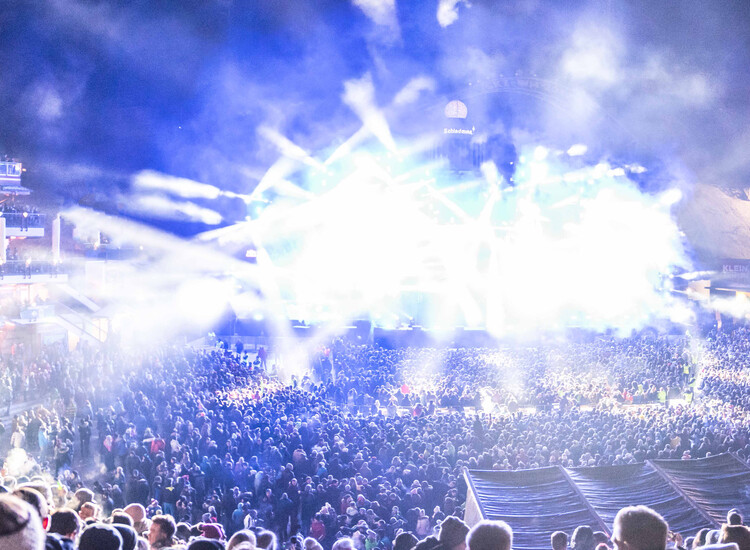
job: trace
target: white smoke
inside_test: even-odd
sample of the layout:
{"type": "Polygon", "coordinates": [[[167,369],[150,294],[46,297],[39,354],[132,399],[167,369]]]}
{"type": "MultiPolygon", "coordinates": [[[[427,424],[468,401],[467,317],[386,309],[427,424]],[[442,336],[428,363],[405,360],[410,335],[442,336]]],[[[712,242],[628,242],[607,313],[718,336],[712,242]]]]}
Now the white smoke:
{"type": "Polygon", "coordinates": [[[469,8],[470,4],[467,0],[439,0],[437,11],[437,19],[440,26],[444,28],[449,26],[457,21],[459,17],[459,13],[458,8],[459,4],[463,4],[469,8]]]}

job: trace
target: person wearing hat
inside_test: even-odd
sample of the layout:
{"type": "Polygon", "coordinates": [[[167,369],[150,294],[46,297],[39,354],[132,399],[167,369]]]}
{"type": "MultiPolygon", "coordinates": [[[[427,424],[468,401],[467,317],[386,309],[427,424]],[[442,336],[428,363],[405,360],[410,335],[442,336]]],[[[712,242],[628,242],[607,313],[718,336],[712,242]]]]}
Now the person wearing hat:
{"type": "Polygon", "coordinates": [[[93,524],[86,528],[81,534],[78,545],[78,550],[122,550],[123,542],[122,538],[118,531],[112,526],[104,524],[93,524]]]}
{"type": "Polygon", "coordinates": [[[418,542],[414,548],[414,550],[446,550],[444,546],[440,543],[437,537],[432,535],[418,542]]]}
{"type": "Polygon", "coordinates": [[[43,495],[39,491],[27,486],[20,486],[15,489],[12,494],[23,500],[32,506],[37,512],[42,522],[42,527],[46,529],[49,519],[47,502],[43,495]]]}
{"type": "Polygon", "coordinates": [[[112,524],[112,527],[116,529],[120,535],[122,539],[122,550],[135,550],[137,543],[138,536],[133,528],[127,525],[123,524],[112,524]]]}
{"type": "Polygon", "coordinates": [[[0,548],[6,548],[16,550],[43,550],[45,546],[45,534],[38,514],[30,504],[12,495],[2,494],[0,498],[0,548]]]}
{"type": "Polygon", "coordinates": [[[187,550],[226,550],[223,542],[219,540],[202,537],[199,537],[192,540],[187,546],[187,550]]]}
{"type": "Polygon", "coordinates": [[[441,545],[447,550],[465,550],[466,546],[466,538],[469,532],[469,526],[456,516],[448,516],[440,525],[440,529],[438,539],[441,545]]]}
{"type": "Polygon", "coordinates": [[[222,524],[216,523],[199,523],[199,528],[203,537],[210,539],[221,540],[226,540],[226,538],[222,524]]]}
{"type": "Polygon", "coordinates": [[[413,533],[409,532],[401,532],[395,537],[393,546],[393,550],[410,550],[416,546],[419,541],[417,537],[413,533]]]}
{"type": "Polygon", "coordinates": [[[150,522],[147,518],[146,511],[143,505],[139,503],[132,503],[124,508],[124,512],[129,515],[130,515],[133,520],[133,527],[137,534],[141,535],[150,529],[150,522]]]}

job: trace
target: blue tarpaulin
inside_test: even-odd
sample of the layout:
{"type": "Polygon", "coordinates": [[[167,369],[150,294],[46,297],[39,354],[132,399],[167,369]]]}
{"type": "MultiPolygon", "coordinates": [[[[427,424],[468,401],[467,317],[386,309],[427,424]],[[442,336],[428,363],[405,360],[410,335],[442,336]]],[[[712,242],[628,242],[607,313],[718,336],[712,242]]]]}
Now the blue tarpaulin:
{"type": "Polygon", "coordinates": [[[593,508],[606,524],[610,533],[615,516],[620,509],[628,506],[644,504],[654,509],[667,519],[671,529],[676,532],[693,534],[703,527],[713,527],[712,519],[690,501],[658,470],[650,462],[638,464],[595,468],[580,468],[568,470],[570,475],[593,508]]]}
{"type": "Polygon", "coordinates": [[[723,522],[729,509],[738,508],[745,517],[750,517],[750,467],[730,453],[696,460],[658,460],[630,465],[566,469],[559,467],[517,471],[489,471],[467,470],[466,475],[472,502],[477,501],[478,515],[486,519],[502,519],[510,524],[514,532],[514,548],[521,550],[549,550],[551,533],[561,529],[570,535],[578,525],[587,525],[610,534],[615,515],[623,507],[641,504],[649,506],[664,516],[671,529],[687,537],[704,527],[716,528],[723,522]]]}
{"type": "Polygon", "coordinates": [[[599,519],[570,480],[562,468],[553,467],[534,470],[508,471],[470,471],[470,490],[474,490],[481,509],[482,515],[485,519],[502,519],[510,524],[514,532],[514,548],[518,550],[549,548],[550,534],[557,530],[572,531],[577,525],[592,525],[597,530],[601,529],[599,519]]]}
{"type": "Polygon", "coordinates": [[[727,453],[704,459],[686,461],[678,460],[654,460],[653,464],[666,474],[683,490],[685,494],[719,524],[726,522],[727,511],[737,507],[745,518],[750,517],[750,468],[735,456],[727,453]]]}

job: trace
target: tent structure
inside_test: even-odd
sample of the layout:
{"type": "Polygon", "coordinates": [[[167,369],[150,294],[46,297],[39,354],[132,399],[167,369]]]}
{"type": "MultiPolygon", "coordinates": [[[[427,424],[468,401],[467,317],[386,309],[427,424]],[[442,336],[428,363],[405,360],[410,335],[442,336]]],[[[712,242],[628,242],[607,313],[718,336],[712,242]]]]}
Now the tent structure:
{"type": "Polygon", "coordinates": [[[507,521],[514,530],[514,550],[549,550],[550,534],[560,529],[570,534],[577,526],[587,525],[610,534],[615,515],[623,507],[642,504],[653,508],[667,520],[672,530],[689,537],[703,527],[717,528],[724,522],[729,509],[738,508],[745,517],[750,517],[750,468],[733,454],[727,453],[703,459],[689,460],[653,460],[630,465],[565,469],[558,466],[532,470],[506,471],[465,470],[468,489],[465,519],[470,526],[483,519],[497,519],[507,521]]]}

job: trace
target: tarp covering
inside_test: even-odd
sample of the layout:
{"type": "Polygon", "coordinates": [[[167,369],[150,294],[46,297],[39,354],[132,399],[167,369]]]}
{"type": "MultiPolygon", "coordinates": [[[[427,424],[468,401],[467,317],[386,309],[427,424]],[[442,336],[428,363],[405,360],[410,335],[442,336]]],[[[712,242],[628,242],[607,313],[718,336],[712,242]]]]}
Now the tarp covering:
{"type": "Polygon", "coordinates": [[[719,524],[726,522],[727,511],[737,507],[745,518],[750,517],[750,468],[732,454],[722,454],[712,457],[690,461],[674,460],[654,460],[653,463],[673,480],[687,496],[699,506],[719,524]]]}
{"type": "Polygon", "coordinates": [[[508,522],[514,530],[513,548],[519,550],[549,548],[551,533],[557,530],[564,530],[570,533],[577,525],[587,525],[598,526],[600,521],[570,481],[562,468],[553,467],[533,470],[511,471],[470,471],[470,490],[475,490],[484,519],[500,519],[508,522]]]}
{"type": "Polygon", "coordinates": [[[667,519],[671,529],[681,533],[694,533],[704,527],[715,527],[708,517],[682,494],[649,462],[639,464],[593,468],[578,468],[569,470],[570,476],[596,512],[611,531],[615,516],[619,510],[627,506],[644,504],[654,509],[667,519]]]}
{"type": "Polygon", "coordinates": [[[514,530],[514,548],[521,550],[546,550],[550,548],[550,534],[559,529],[571,535],[576,526],[584,525],[610,533],[616,513],[623,507],[641,504],[651,507],[664,516],[673,531],[690,537],[703,527],[715,528],[725,521],[728,509],[738,508],[745,517],[750,517],[750,468],[730,453],[697,460],[659,460],[631,465],[567,469],[557,467],[518,471],[466,471],[468,484],[483,518],[506,520],[514,530]]]}

